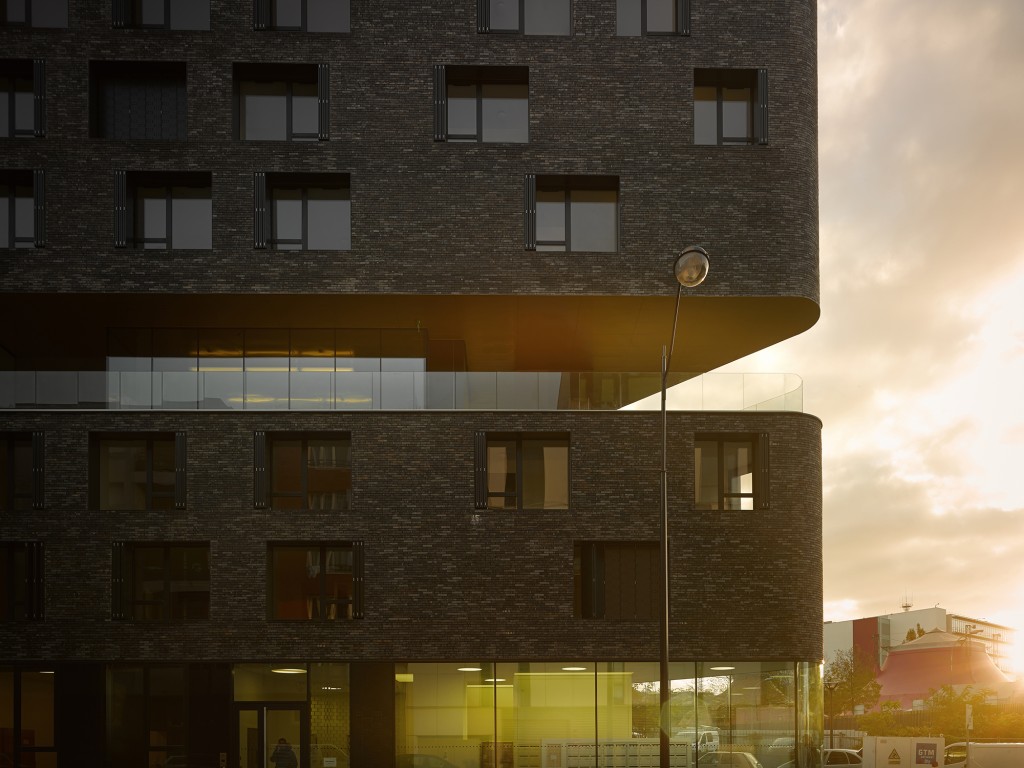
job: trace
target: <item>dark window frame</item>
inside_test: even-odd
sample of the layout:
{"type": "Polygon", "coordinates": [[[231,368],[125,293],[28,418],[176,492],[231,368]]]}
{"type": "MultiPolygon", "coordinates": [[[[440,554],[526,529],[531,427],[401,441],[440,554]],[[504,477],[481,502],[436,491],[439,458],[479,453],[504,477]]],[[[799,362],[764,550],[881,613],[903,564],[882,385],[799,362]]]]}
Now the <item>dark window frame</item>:
{"type": "Polygon", "coordinates": [[[3,556],[0,562],[4,569],[0,583],[0,588],[4,589],[3,600],[7,610],[0,614],[0,622],[28,620],[42,620],[45,616],[45,548],[43,542],[35,541],[0,541],[0,550],[3,556]],[[19,573],[15,563],[17,553],[23,558],[23,575],[19,573]],[[19,598],[19,580],[24,587],[24,594],[19,598]]]}
{"type": "MultiPolygon", "coordinates": [[[[344,506],[325,510],[311,510],[337,512],[351,509],[353,492],[351,470],[352,435],[347,431],[328,431],[272,432],[256,431],[254,435],[254,507],[258,509],[278,509],[272,505],[275,498],[284,497],[294,497],[309,500],[308,473],[308,441],[327,440],[347,441],[349,454],[348,470],[349,474],[349,485],[344,506]],[[272,476],[274,441],[301,441],[301,464],[300,472],[302,488],[298,494],[274,492],[272,476]]],[[[305,503],[298,511],[311,511],[305,503]]]]}
{"type": "Polygon", "coordinates": [[[0,511],[5,512],[44,508],[45,437],[43,431],[33,432],[0,432],[0,442],[4,447],[5,462],[0,470],[5,479],[6,492],[0,496],[0,511]],[[17,492],[17,481],[19,469],[28,473],[31,479],[29,491],[17,492]],[[20,455],[28,448],[31,462],[27,468],[18,464],[19,448],[23,449],[20,455]]]}
{"type": "Polygon", "coordinates": [[[247,62],[233,64],[234,134],[239,141],[328,141],[330,137],[330,66],[326,63],[282,63],[247,62]],[[286,130],[284,139],[254,139],[243,137],[244,127],[242,118],[243,110],[243,84],[257,84],[284,83],[286,87],[285,100],[286,130]],[[295,84],[312,85],[316,87],[318,112],[317,133],[295,133],[293,129],[293,93],[295,84]]]}
{"type": "Polygon", "coordinates": [[[102,511],[164,511],[163,508],[154,507],[153,498],[168,498],[172,500],[171,509],[180,510],[186,509],[187,501],[187,434],[183,432],[92,432],[90,436],[90,508],[102,511]],[[101,462],[100,458],[104,442],[127,442],[146,441],[146,463],[145,506],[140,509],[121,507],[101,508],[100,473],[101,462]],[[153,494],[154,446],[156,441],[172,442],[174,458],[174,489],[172,494],[162,493],[153,494]]]}
{"type": "MultiPolygon", "coordinates": [[[[768,144],[768,95],[767,70],[762,68],[695,68],[693,75],[694,94],[698,87],[714,88],[716,93],[716,132],[717,138],[714,144],[707,143],[695,144],[699,146],[731,146],[764,145],[768,144]],[[750,118],[747,136],[724,136],[723,131],[723,112],[724,108],[723,89],[748,88],[751,92],[749,103],[750,118]]],[[[695,115],[694,138],[696,139],[696,117],[695,115]]],[[[697,103],[694,95],[694,108],[697,103]]]]}
{"type": "Polygon", "coordinates": [[[142,0],[112,0],[112,27],[117,28],[148,29],[161,29],[175,31],[188,31],[193,32],[210,30],[210,1],[206,0],[207,22],[206,27],[180,27],[171,25],[171,7],[175,0],[162,0],[163,10],[163,21],[157,24],[151,23],[142,23],[142,12],[140,7],[142,0]]]}
{"type": "Polygon", "coordinates": [[[254,0],[253,7],[253,28],[258,31],[268,30],[279,31],[297,31],[312,34],[331,34],[346,35],[351,33],[351,4],[349,0],[340,0],[347,5],[348,23],[348,28],[343,30],[321,30],[309,28],[308,0],[296,0],[300,5],[300,15],[301,21],[299,26],[290,26],[278,25],[274,23],[275,11],[275,4],[280,0],[254,0]]]}
{"type": "MultiPolygon", "coordinates": [[[[13,704],[10,723],[13,733],[27,733],[32,732],[24,728],[24,685],[23,678],[25,674],[33,674],[44,675],[53,680],[53,689],[54,695],[51,704],[53,708],[50,713],[53,726],[53,741],[49,744],[36,744],[34,740],[14,739],[7,743],[11,752],[3,754],[12,760],[8,765],[19,766],[37,765],[36,755],[54,754],[53,764],[58,764],[57,745],[60,741],[61,728],[60,719],[57,715],[57,702],[56,691],[60,673],[51,666],[35,665],[12,665],[8,664],[4,667],[11,673],[12,697],[9,701],[13,704]]],[[[0,687],[0,694],[5,692],[0,687]]]]}
{"type": "Polygon", "coordinates": [[[109,712],[112,705],[111,680],[117,672],[136,670],[141,672],[142,681],[141,702],[137,702],[141,708],[141,730],[136,734],[114,733],[114,722],[107,721],[107,732],[108,742],[116,738],[119,742],[140,745],[145,742],[145,750],[148,764],[154,764],[152,753],[167,753],[184,756],[188,754],[187,744],[156,744],[152,742],[154,710],[165,706],[153,701],[151,677],[152,670],[178,670],[177,678],[181,683],[180,700],[184,726],[182,730],[187,740],[189,717],[189,687],[190,677],[187,666],[183,664],[113,663],[105,666],[104,699],[109,712]]]}
{"type": "Polygon", "coordinates": [[[118,541],[112,546],[112,562],[111,619],[121,621],[130,621],[149,624],[154,623],[164,623],[181,624],[209,621],[212,592],[212,581],[210,547],[209,541],[185,542],[164,542],[118,541]],[[173,616],[173,601],[171,587],[171,576],[172,550],[206,548],[206,597],[205,616],[178,618],[173,616]],[[134,594],[135,580],[135,556],[140,550],[161,551],[163,558],[163,598],[158,600],[145,600],[136,598],[134,594]],[[159,618],[147,618],[136,615],[136,608],[153,605],[159,609],[159,618]]]}
{"type": "MultiPolygon", "coordinates": [[[[482,33],[503,35],[508,34],[525,35],[526,17],[526,0],[518,0],[519,7],[518,12],[519,25],[517,29],[491,28],[490,0],[477,0],[477,32],[482,33]]],[[[569,35],[562,35],[551,33],[529,33],[533,36],[573,37],[575,16],[574,11],[574,0],[561,0],[568,5],[569,17],[569,35]]]]}
{"type": "Polygon", "coordinates": [[[671,31],[657,30],[651,31],[647,30],[648,8],[647,10],[648,0],[637,0],[640,6],[640,36],[657,36],[661,37],[682,36],[690,36],[691,30],[691,9],[690,0],[674,0],[676,20],[676,28],[671,31]]]}
{"type": "Polygon", "coordinates": [[[45,246],[45,171],[40,169],[31,170],[25,169],[0,169],[0,205],[8,206],[8,229],[6,241],[0,243],[0,248],[7,249],[30,248],[40,248],[45,246]],[[16,214],[16,202],[19,198],[17,191],[31,189],[31,198],[33,202],[33,230],[30,235],[18,234],[16,214]]]}
{"type": "Polygon", "coordinates": [[[621,223],[621,187],[619,175],[602,175],[526,174],[524,181],[524,250],[549,252],[580,253],[592,252],[605,253],[618,253],[621,249],[622,234],[621,223]],[[572,205],[571,194],[576,191],[615,191],[615,248],[611,250],[591,251],[573,249],[572,243],[572,205]],[[564,213],[565,218],[564,227],[565,239],[558,241],[537,239],[537,228],[538,191],[559,191],[563,191],[565,196],[564,213]],[[560,246],[563,250],[554,250],[560,246]]]}
{"type": "Polygon", "coordinates": [[[364,598],[364,546],[361,540],[347,541],[279,541],[267,542],[267,617],[270,622],[332,622],[364,619],[365,613],[364,598]],[[315,615],[305,619],[279,617],[275,615],[276,606],[274,599],[274,551],[278,549],[319,549],[319,566],[317,574],[311,578],[316,578],[319,586],[315,615]],[[349,550],[352,554],[352,595],[350,599],[333,597],[327,594],[327,551],[331,549],[349,550]],[[330,617],[330,611],[326,609],[332,606],[339,607],[351,606],[350,618],[347,610],[337,611],[334,619],[330,617]]]}
{"type": "Polygon", "coordinates": [[[524,66],[493,66],[434,65],[434,140],[464,143],[529,143],[529,68],[524,66]],[[483,107],[484,103],[483,88],[490,85],[516,85],[525,86],[527,91],[527,140],[522,142],[485,142],[483,135],[484,131],[483,107]],[[449,131],[448,118],[448,87],[453,85],[476,86],[476,134],[454,134],[449,131]]]}
{"type": "Polygon", "coordinates": [[[0,4],[0,26],[20,27],[24,27],[36,29],[67,29],[69,24],[69,10],[67,0],[63,0],[64,12],[64,24],[56,26],[50,25],[38,25],[33,22],[33,7],[35,0],[24,0],[25,12],[25,21],[10,21],[7,16],[7,0],[3,0],[0,4]]]}
{"type": "Polygon", "coordinates": [[[769,509],[770,505],[769,438],[768,433],[697,433],[694,437],[694,464],[693,479],[694,483],[693,506],[695,510],[724,512],[735,511],[751,511],[742,509],[742,499],[750,498],[754,510],[769,509]],[[726,443],[748,443],[752,452],[752,489],[750,493],[728,492],[725,471],[725,447],[726,443]],[[698,443],[711,443],[716,445],[717,477],[717,497],[714,504],[698,504],[697,493],[700,489],[700,479],[697,475],[696,454],[698,443]],[[738,499],[740,506],[727,506],[727,500],[738,499]]]}
{"type": "Polygon", "coordinates": [[[572,508],[571,498],[572,480],[572,446],[571,433],[562,431],[518,432],[496,431],[477,431],[475,435],[475,504],[475,508],[505,511],[511,510],[520,511],[568,510],[572,508]],[[541,441],[549,439],[552,443],[564,441],[568,457],[566,482],[567,494],[567,505],[563,507],[527,507],[523,505],[525,479],[523,445],[524,441],[541,441]],[[492,441],[514,441],[516,445],[516,488],[514,492],[490,492],[488,484],[488,444],[492,441]],[[514,499],[515,505],[491,506],[491,498],[514,499]]]}
{"type": "Polygon", "coordinates": [[[8,125],[4,127],[6,134],[3,138],[20,138],[31,137],[36,138],[45,137],[45,59],[8,59],[0,61],[0,85],[6,84],[0,92],[0,98],[6,98],[8,105],[8,125]],[[17,94],[26,92],[24,88],[19,90],[18,85],[29,84],[28,92],[32,94],[32,129],[17,129],[17,119],[19,113],[17,106],[17,94]]]}
{"type": "Polygon", "coordinates": [[[654,621],[660,618],[661,567],[659,542],[654,541],[575,541],[573,547],[574,591],[573,618],[615,621],[654,621]],[[608,571],[611,549],[616,550],[616,558],[621,558],[626,551],[633,552],[633,569],[632,580],[623,580],[613,585],[610,581],[616,576],[608,571]],[[622,596],[617,607],[609,606],[609,593],[622,596]],[[642,551],[648,567],[645,575],[641,564],[638,554],[642,551]],[[634,608],[632,615],[621,615],[621,609],[630,605],[634,608]],[[646,582],[647,594],[641,594],[646,582]]]}
{"type": "Polygon", "coordinates": [[[212,174],[208,172],[184,172],[178,173],[156,172],[137,172],[115,171],[114,241],[115,247],[129,247],[140,250],[211,250],[213,246],[212,174]],[[175,195],[176,190],[192,189],[208,191],[211,204],[211,243],[209,248],[193,248],[176,247],[173,241],[173,200],[190,198],[175,195]],[[160,198],[143,198],[140,191],[144,189],[163,189],[165,206],[165,235],[161,238],[145,238],[145,224],[143,200],[160,198]],[[162,244],[162,248],[147,247],[147,244],[162,244]]]}
{"type": "Polygon", "coordinates": [[[145,61],[95,60],[89,62],[89,129],[91,138],[125,141],[167,141],[182,142],[187,139],[188,123],[188,64],[181,61],[145,61]],[[173,93],[173,102],[167,98],[173,93]],[[173,121],[173,130],[167,129],[173,121]],[[173,105],[173,111],[166,108],[173,105]]]}
{"type": "Polygon", "coordinates": [[[351,250],[351,174],[326,172],[297,173],[255,172],[254,177],[254,247],[258,249],[295,250],[303,251],[310,250],[308,238],[309,223],[308,202],[310,189],[331,189],[346,193],[350,205],[348,227],[350,241],[348,248],[330,249],[341,251],[351,250]],[[278,190],[297,190],[301,191],[302,215],[302,236],[298,239],[277,237],[277,219],[274,209],[274,193],[278,190]],[[298,248],[282,248],[281,245],[298,245],[298,248]]]}

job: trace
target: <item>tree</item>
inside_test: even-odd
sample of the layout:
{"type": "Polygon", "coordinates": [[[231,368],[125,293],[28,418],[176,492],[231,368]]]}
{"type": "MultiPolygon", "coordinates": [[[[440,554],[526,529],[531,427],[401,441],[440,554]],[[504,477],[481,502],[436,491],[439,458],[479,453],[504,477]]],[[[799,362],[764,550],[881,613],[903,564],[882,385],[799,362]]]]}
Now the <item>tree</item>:
{"type": "Polygon", "coordinates": [[[963,740],[966,735],[966,705],[972,704],[975,736],[983,736],[988,729],[995,713],[995,706],[986,703],[994,693],[987,689],[973,690],[971,686],[965,686],[958,692],[952,685],[945,685],[937,690],[933,689],[925,703],[925,708],[929,712],[931,726],[934,732],[945,734],[947,743],[954,737],[958,740],[963,740]]]}
{"type": "Polygon", "coordinates": [[[908,629],[904,642],[910,642],[923,636],[927,632],[921,627],[920,623],[917,623],[915,628],[908,629]]]}
{"type": "Polygon", "coordinates": [[[837,714],[851,712],[859,705],[863,705],[865,709],[872,709],[877,703],[880,696],[881,686],[875,679],[876,670],[870,656],[860,649],[839,650],[825,669],[825,680],[837,683],[833,693],[834,699],[832,703],[837,714]]]}

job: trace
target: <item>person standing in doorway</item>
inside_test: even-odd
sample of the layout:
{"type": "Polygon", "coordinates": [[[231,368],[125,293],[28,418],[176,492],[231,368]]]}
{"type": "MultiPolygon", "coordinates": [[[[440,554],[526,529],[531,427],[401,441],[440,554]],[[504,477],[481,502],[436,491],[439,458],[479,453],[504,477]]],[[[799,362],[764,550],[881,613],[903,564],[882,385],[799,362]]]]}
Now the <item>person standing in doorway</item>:
{"type": "Polygon", "coordinates": [[[297,758],[291,746],[286,739],[282,737],[279,740],[270,758],[271,763],[273,763],[275,768],[298,768],[297,758]]]}

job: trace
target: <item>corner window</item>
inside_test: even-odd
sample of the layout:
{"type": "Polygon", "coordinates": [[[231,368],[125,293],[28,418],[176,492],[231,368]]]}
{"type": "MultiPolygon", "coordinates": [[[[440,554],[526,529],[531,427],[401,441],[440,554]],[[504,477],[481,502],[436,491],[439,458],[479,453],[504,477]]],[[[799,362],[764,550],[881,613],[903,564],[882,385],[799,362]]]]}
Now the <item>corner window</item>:
{"type": "Polygon", "coordinates": [[[0,60],[0,138],[21,137],[40,137],[45,135],[44,121],[45,115],[45,62],[41,60],[24,60],[0,60]]]}
{"type": "Polygon", "coordinates": [[[209,544],[161,544],[116,542],[113,548],[112,618],[145,621],[179,621],[204,620],[209,618],[210,586],[209,544]]]}
{"type": "Polygon", "coordinates": [[[472,66],[452,66],[436,65],[434,85],[435,110],[435,140],[454,142],[493,142],[524,143],[528,141],[529,107],[528,67],[472,66]]]}
{"type": "Polygon", "coordinates": [[[342,510],[351,508],[352,487],[351,466],[351,437],[346,433],[270,433],[256,432],[255,439],[256,508],[269,507],[276,510],[342,510]]]}
{"type": "Polygon", "coordinates": [[[31,433],[0,433],[0,511],[38,509],[43,507],[43,432],[31,433]]]}
{"type": "Polygon", "coordinates": [[[277,619],[330,621],[363,618],[362,598],[363,562],[361,542],[316,544],[277,544],[269,546],[270,619],[277,619]]]}
{"type": "Polygon", "coordinates": [[[261,248],[268,247],[281,250],[351,250],[351,206],[350,179],[348,174],[317,173],[313,174],[257,173],[255,177],[255,246],[261,248]]]}
{"type": "Polygon", "coordinates": [[[125,172],[115,172],[115,246],[120,247],[130,246],[143,249],[186,249],[211,250],[213,237],[211,175],[207,173],[185,173],[125,172]]]}
{"type": "Polygon", "coordinates": [[[660,552],[658,542],[575,542],[574,547],[574,617],[579,618],[618,620],[651,620],[659,618],[660,572],[660,552]]]}
{"type": "Polygon", "coordinates": [[[327,64],[235,64],[234,74],[237,103],[238,137],[243,140],[307,141],[326,140],[329,134],[329,77],[327,64]]]}
{"type": "Polygon", "coordinates": [[[694,143],[701,145],[767,144],[767,71],[762,69],[695,69],[694,74],[694,143]]]}
{"type": "Polygon", "coordinates": [[[157,28],[176,30],[210,30],[210,0],[113,0],[112,13],[114,27],[157,28]]]}
{"type": "Polygon", "coordinates": [[[524,182],[526,250],[614,252],[618,250],[619,228],[619,181],[617,176],[528,175],[524,182]]]}
{"type": "Polygon", "coordinates": [[[564,433],[547,434],[527,433],[481,433],[476,434],[476,509],[569,509],[569,435],[564,433]]]}
{"type": "Polygon", "coordinates": [[[571,0],[477,0],[477,14],[478,32],[487,33],[515,33],[529,35],[545,35],[572,36],[572,7],[571,0]]]}
{"type": "Polygon", "coordinates": [[[0,248],[30,248],[44,246],[44,172],[40,170],[0,170],[0,248]]]}
{"type": "Polygon", "coordinates": [[[350,29],[350,0],[257,0],[255,4],[255,29],[293,30],[317,33],[348,33],[350,29]]]}
{"type": "Polygon", "coordinates": [[[768,507],[767,478],[768,435],[697,435],[694,444],[695,495],[695,508],[713,510],[750,510],[768,507]]]}
{"type": "Polygon", "coordinates": [[[106,435],[92,435],[90,457],[92,473],[91,491],[93,508],[104,510],[145,510],[184,509],[186,500],[185,467],[186,433],[121,433],[106,435]]]}
{"type": "Polygon", "coordinates": [[[11,26],[23,26],[37,28],[68,28],[68,5],[67,0],[0,0],[0,24],[11,26]]]}
{"type": "Polygon", "coordinates": [[[186,137],[187,98],[186,87],[186,66],[184,62],[124,62],[94,61],[89,64],[91,102],[90,111],[90,132],[92,137],[123,140],[161,140],[184,141],[186,137]]]}
{"type": "Polygon", "coordinates": [[[617,36],[665,35],[690,35],[690,0],[617,0],[617,36]]]}
{"type": "Polygon", "coordinates": [[[186,667],[179,665],[144,666],[140,665],[110,665],[106,671],[106,736],[107,752],[104,764],[110,768],[133,768],[137,766],[185,766],[190,764],[186,747],[189,721],[187,706],[188,699],[187,684],[189,677],[186,667]]]}
{"type": "Polygon", "coordinates": [[[44,618],[44,545],[40,542],[0,542],[0,620],[39,619],[44,618]]]}

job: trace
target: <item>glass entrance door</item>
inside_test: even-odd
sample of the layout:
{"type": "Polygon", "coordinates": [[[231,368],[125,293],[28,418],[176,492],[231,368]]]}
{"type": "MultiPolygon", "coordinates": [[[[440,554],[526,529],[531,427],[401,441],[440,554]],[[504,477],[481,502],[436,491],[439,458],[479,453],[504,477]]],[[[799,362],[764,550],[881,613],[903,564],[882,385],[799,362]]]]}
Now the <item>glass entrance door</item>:
{"type": "Polygon", "coordinates": [[[238,767],[243,768],[305,768],[307,764],[302,753],[302,745],[309,740],[305,736],[308,730],[305,709],[302,705],[260,704],[236,705],[238,767]]]}

